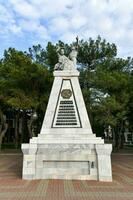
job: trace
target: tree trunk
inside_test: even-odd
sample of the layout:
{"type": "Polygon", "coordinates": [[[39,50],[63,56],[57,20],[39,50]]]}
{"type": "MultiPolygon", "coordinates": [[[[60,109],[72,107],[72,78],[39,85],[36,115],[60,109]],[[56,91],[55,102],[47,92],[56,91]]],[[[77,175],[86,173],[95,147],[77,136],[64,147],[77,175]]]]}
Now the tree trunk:
{"type": "Polygon", "coordinates": [[[113,151],[115,149],[116,143],[116,137],[114,128],[112,128],[113,140],[113,151]]]}
{"type": "Polygon", "coordinates": [[[124,132],[122,132],[121,137],[121,141],[120,148],[123,149],[124,147],[125,138],[124,137],[124,132]]]}
{"type": "Polygon", "coordinates": [[[35,134],[32,128],[33,128],[32,125],[33,127],[33,122],[37,119],[34,117],[34,113],[33,112],[30,118],[27,122],[28,130],[29,130],[29,134],[30,138],[35,137],[35,134]]]}
{"type": "Polygon", "coordinates": [[[30,138],[32,138],[33,134],[32,133],[32,124],[34,120],[33,121],[32,115],[28,121],[27,119],[27,124],[30,138]]]}
{"type": "Polygon", "coordinates": [[[122,120],[118,129],[119,137],[118,145],[118,149],[122,149],[124,145],[124,121],[122,120]]]}
{"type": "Polygon", "coordinates": [[[6,117],[0,109],[0,149],[1,151],[2,142],[6,132],[8,128],[8,124],[6,122],[6,117]]]}
{"type": "Polygon", "coordinates": [[[17,113],[15,117],[15,147],[18,148],[18,138],[19,140],[18,135],[19,133],[18,126],[19,114],[17,113]]]}
{"type": "Polygon", "coordinates": [[[21,143],[23,143],[28,142],[29,138],[29,133],[27,125],[27,116],[25,112],[24,112],[22,116],[22,134],[21,143]]]}

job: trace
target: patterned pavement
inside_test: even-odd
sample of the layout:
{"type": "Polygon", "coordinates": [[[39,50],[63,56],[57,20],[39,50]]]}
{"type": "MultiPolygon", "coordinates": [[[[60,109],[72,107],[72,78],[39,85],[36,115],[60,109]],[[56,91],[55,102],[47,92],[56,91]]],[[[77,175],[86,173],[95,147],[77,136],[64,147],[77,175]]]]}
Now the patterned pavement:
{"type": "Polygon", "coordinates": [[[113,174],[113,182],[109,183],[94,181],[85,181],[53,180],[41,180],[27,181],[21,179],[22,161],[22,154],[15,154],[0,154],[0,200],[133,200],[133,154],[123,155],[125,154],[113,154],[112,158],[113,174]]]}

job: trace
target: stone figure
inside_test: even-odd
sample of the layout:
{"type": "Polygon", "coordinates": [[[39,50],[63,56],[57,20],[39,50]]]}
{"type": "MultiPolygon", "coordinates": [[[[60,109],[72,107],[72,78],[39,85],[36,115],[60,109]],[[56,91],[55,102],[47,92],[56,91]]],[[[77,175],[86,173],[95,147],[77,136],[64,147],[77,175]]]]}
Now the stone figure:
{"type": "Polygon", "coordinates": [[[69,60],[67,56],[65,56],[64,52],[64,48],[63,47],[59,48],[59,46],[57,50],[58,54],[58,63],[56,64],[54,69],[57,70],[64,70],[64,69],[66,66],[67,64],[68,66],[69,60]]]}
{"type": "Polygon", "coordinates": [[[71,51],[69,55],[69,57],[65,56],[64,49],[63,47],[58,47],[57,51],[58,53],[58,62],[55,66],[54,70],[72,70],[76,69],[77,56],[78,50],[78,37],[76,38],[77,40],[77,46],[73,46],[71,47],[71,51]]]}
{"type": "Polygon", "coordinates": [[[70,60],[73,61],[74,66],[76,67],[77,60],[78,48],[78,35],[76,38],[76,43],[75,47],[74,44],[71,48],[71,51],[69,55],[70,60]]]}
{"type": "Polygon", "coordinates": [[[71,51],[69,55],[70,60],[72,61],[75,67],[76,67],[77,60],[77,56],[78,52],[76,48],[73,46],[72,45],[71,51]]]}

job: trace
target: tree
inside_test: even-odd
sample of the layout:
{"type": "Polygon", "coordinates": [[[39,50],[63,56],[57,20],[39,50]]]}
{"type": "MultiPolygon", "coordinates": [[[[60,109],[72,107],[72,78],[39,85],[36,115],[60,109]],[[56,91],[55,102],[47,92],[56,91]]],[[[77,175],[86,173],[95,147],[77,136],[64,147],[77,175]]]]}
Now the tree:
{"type": "Polygon", "coordinates": [[[53,71],[55,65],[58,61],[58,57],[56,49],[56,46],[54,45],[50,42],[49,41],[46,47],[46,62],[45,62],[51,72],[53,71]]]}
{"type": "MultiPolygon", "coordinates": [[[[103,40],[99,35],[95,41],[91,37],[88,41],[80,40],[78,50],[78,68],[80,72],[80,82],[84,97],[88,113],[90,117],[94,132],[98,133],[99,137],[103,135],[104,129],[110,126],[112,129],[116,145],[118,147],[122,146],[122,139],[126,120],[132,121],[133,117],[132,113],[133,109],[132,100],[133,94],[132,90],[133,78],[132,72],[133,66],[133,59],[131,58],[124,59],[116,57],[117,53],[117,48],[115,44],[110,44],[104,38],[103,40]]],[[[28,53],[24,53],[11,48],[5,51],[4,57],[0,64],[0,101],[10,108],[15,110],[16,115],[16,119],[23,117],[23,122],[25,118],[25,123],[24,127],[28,126],[30,137],[34,136],[32,124],[36,122],[35,121],[33,116],[36,111],[38,115],[38,122],[42,119],[42,112],[45,110],[52,82],[52,72],[56,63],[58,62],[57,50],[58,46],[63,46],[65,50],[65,54],[68,56],[70,52],[70,48],[74,43],[69,45],[62,42],[61,40],[56,44],[48,43],[44,50],[41,45],[37,45],[30,48],[28,53]]],[[[35,127],[40,127],[39,122],[35,127]]],[[[23,130],[24,133],[27,130],[23,130]]]]}
{"type": "Polygon", "coordinates": [[[133,131],[133,122],[132,124],[133,120],[133,71],[131,71],[129,75],[129,85],[128,89],[129,93],[129,97],[128,106],[129,104],[128,114],[129,128],[132,133],[133,131]]]}
{"type": "Polygon", "coordinates": [[[117,54],[117,48],[115,44],[113,43],[111,44],[105,41],[107,40],[103,39],[103,41],[99,35],[96,40],[94,40],[91,38],[90,37],[88,41],[81,40],[80,42],[79,40],[78,58],[78,62],[81,66],[81,67],[86,69],[91,70],[95,69],[95,65],[96,63],[101,61],[106,58],[114,58],[117,54]]]}
{"type": "Polygon", "coordinates": [[[111,126],[114,133],[115,142],[117,143],[116,147],[121,146],[121,140],[120,140],[123,136],[124,126],[124,122],[128,115],[128,104],[129,94],[128,90],[129,84],[129,74],[126,69],[131,69],[132,63],[130,58],[126,59],[116,58],[117,53],[117,49],[115,44],[111,44],[102,39],[99,37],[95,40],[90,38],[89,41],[84,41],[82,39],[79,43],[79,52],[78,59],[79,69],[81,73],[80,82],[87,107],[88,113],[89,113],[94,132],[97,132],[101,137],[105,127],[111,126]],[[118,143],[115,138],[120,138],[118,143]]]}
{"type": "Polygon", "coordinates": [[[46,50],[44,50],[40,44],[36,45],[33,45],[31,49],[31,47],[27,50],[29,51],[24,53],[31,58],[33,62],[40,64],[44,66],[45,66],[46,62],[45,64],[46,56],[46,50]]]}
{"type": "MultiPolygon", "coordinates": [[[[41,64],[33,63],[31,59],[22,52],[11,48],[10,48],[6,51],[5,52],[4,57],[2,61],[1,60],[0,71],[0,91],[2,95],[1,97],[1,101],[2,101],[7,105],[16,111],[16,113],[22,117],[23,121],[23,133],[25,134],[27,131],[27,125],[28,115],[26,115],[35,111],[37,112],[41,110],[45,111],[51,86],[52,80],[51,75],[47,69],[47,68],[40,65],[41,64]]],[[[24,135],[23,139],[24,141],[25,135],[24,134],[23,137],[24,135]]],[[[32,137],[32,135],[29,136],[32,137]]]]}
{"type": "Polygon", "coordinates": [[[6,115],[4,115],[4,112],[3,114],[2,109],[0,109],[0,151],[1,149],[1,145],[6,132],[8,128],[8,125],[6,121],[6,115]]]}

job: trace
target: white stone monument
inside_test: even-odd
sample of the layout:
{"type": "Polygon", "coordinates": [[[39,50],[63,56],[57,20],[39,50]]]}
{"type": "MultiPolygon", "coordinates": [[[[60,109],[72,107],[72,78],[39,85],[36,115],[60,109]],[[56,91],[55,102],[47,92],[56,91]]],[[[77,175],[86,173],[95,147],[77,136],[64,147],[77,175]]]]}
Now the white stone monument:
{"type": "Polygon", "coordinates": [[[104,144],[104,140],[99,137],[97,137],[93,134],[88,116],[82,94],[78,78],[80,73],[75,69],[77,52],[76,53],[76,49],[72,48],[69,58],[64,55],[64,51],[62,48],[59,54],[59,62],[55,66],[54,77],[54,81],[48,104],[43,123],[40,134],[38,136],[31,139],[29,144],[22,144],[23,158],[23,171],[22,178],[31,180],[36,179],[68,179],[91,180],[108,181],[112,181],[111,157],[112,145],[110,144],[104,144]]]}

